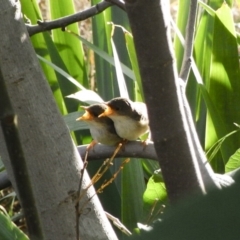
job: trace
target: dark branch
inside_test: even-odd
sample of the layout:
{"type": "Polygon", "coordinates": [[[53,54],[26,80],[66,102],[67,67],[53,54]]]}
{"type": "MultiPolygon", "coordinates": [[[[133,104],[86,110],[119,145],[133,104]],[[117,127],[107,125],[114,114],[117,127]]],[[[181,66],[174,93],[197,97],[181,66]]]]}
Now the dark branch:
{"type": "Polygon", "coordinates": [[[14,112],[11,103],[7,90],[5,80],[2,73],[0,68],[0,123],[6,144],[6,145],[10,159],[10,161],[18,189],[22,207],[23,207],[25,213],[28,229],[30,236],[34,236],[40,239],[43,237],[42,229],[41,225],[39,221],[39,215],[35,205],[35,200],[31,183],[30,183],[25,157],[22,150],[22,146],[20,140],[17,122],[17,117],[14,112]]]}
{"type": "MultiPolygon", "coordinates": [[[[134,141],[126,144],[124,149],[120,151],[117,155],[117,157],[126,157],[141,158],[145,158],[153,160],[157,160],[157,156],[155,150],[153,142],[148,143],[148,145],[144,147],[141,141],[134,141]]],[[[108,158],[112,155],[116,147],[113,147],[100,144],[96,144],[94,149],[89,150],[88,161],[100,160],[108,158]]],[[[229,173],[223,175],[217,174],[212,173],[211,175],[214,179],[215,184],[218,184],[222,186],[230,186],[234,181],[240,174],[240,168],[229,173]]],[[[0,190],[2,190],[12,185],[9,179],[6,171],[0,172],[0,190]]],[[[82,145],[77,147],[82,159],[84,159],[86,151],[87,145],[82,145]]],[[[206,160],[205,167],[210,168],[209,164],[206,160]]],[[[203,174],[206,181],[206,176],[203,174]]],[[[211,187],[210,181],[208,182],[211,187]]]]}
{"type": "Polygon", "coordinates": [[[121,9],[125,11],[125,3],[121,0],[104,0],[107,2],[112,3],[112,4],[117,6],[121,9]]]}
{"type": "Polygon", "coordinates": [[[6,188],[11,186],[11,183],[9,179],[6,171],[2,171],[1,173],[0,171],[0,190],[2,190],[6,188]]]}
{"type": "Polygon", "coordinates": [[[86,10],[79,12],[75,14],[64,17],[51,21],[44,22],[40,21],[36,22],[39,24],[35,25],[32,25],[26,24],[28,32],[30,36],[34,35],[34,34],[55,29],[60,28],[64,30],[66,26],[67,26],[76,22],[82,21],[94,16],[102,12],[106,9],[114,4],[124,10],[125,6],[123,2],[118,0],[110,0],[106,1],[103,1],[93,6],[86,10]]]}
{"type": "Polygon", "coordinates": [[[137,0],[139,1],[126,0],[126,11],[128,15],[133,36],[141,75],[145,99],[148,109],[151,130],[155,148],[157,154],[170,201],[173,202],[193,192],[204,193],[205,184],[200,173],[199,164],[203,165],[202,161],[198,164],[192,144],[187,121],[184,110],[183,102],[180,96],[180,92],[172,46],[172,41],[169,33],[169,9],[166,8],[164,0],[159,1],[137,0]],[[148,18],[144,18],[141,16],[152,16],[148,18]]]}
{"type": "MultiPolygon", "coordinates": [[[[153,142],[147,143],[149,144],[145,147],[141,141],[131,141],[133,142],[129,142],[125,145],[124,145],[123,149],[118,152],[117,157],[126,157],[141,158],[145,158],[155,160],[157,160],[157,157],[153,143],[153,142]]],[[[113,153],[116,148],[115,146],[108,146],[100,144],[98,144],[94,146],[94,148],[89,151],[88,157],[88,161],[94,160],[98,160],[106,158],[109,158],[113,153]]],[[[87,145],[82,145],[77,147],[80,155],[81,155],[82,159],[84,159],[85,154],[87,145]]]]}

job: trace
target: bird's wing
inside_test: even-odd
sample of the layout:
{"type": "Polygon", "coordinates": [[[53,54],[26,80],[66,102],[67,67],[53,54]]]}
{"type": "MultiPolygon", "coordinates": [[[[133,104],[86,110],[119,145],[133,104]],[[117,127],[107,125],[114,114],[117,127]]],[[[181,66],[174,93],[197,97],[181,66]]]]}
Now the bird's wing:
{"type": "Polygon", "coordinates": [[[148,120],[148,116],[146,104],[142,102],[134,102],[133,105],[134,103],[134,107],[135,119],[139,121],[142,120],[148,121],[146,120],[148,120]]]}

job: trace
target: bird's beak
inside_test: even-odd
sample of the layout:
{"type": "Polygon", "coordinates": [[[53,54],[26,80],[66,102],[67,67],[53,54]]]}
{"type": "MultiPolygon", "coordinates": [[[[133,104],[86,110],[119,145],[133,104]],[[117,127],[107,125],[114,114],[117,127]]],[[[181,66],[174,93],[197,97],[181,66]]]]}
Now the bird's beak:
{"type": "Polygon", "coordinates": [[[114,114],[114,110],[110,107],[108,105],[107,107],[103,113],[98,116],[98,118],[102,117],[106,117],[114,114]]]}
{"type": "Polygon", "coordinates": [[[86,112],[80,117],[76,119],[76,121],[80,121],[82,120],[85,121],[83,120],[88,121],[93,119],[93,116],[86,110],[85,109],[86,112]]]}

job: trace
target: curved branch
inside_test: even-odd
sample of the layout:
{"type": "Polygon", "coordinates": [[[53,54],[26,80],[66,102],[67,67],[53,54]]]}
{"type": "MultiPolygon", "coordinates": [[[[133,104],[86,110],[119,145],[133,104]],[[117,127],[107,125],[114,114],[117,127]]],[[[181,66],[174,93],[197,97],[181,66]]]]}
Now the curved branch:
{"type": "MultiPolygon", "coordinates": [[[[208,162],[206,157],[202,149],[195,127],[190,107],[186,98],[185,92],[185,88],[188,77],[191,67],[193,59],[192,58],[193,49],[196,18],[197,10],[197,0],[194,0],[190,3],[188,20],[186,30],[185,42],[181,41],[184,46],[184,56],[182,66],[180,71],[179,80],[182,100],[183,100],[185,114],[188,125],[190,135],[194,150],[203,179],[206,184],[204,185],[208,188],[211,188],[213,182],[219,187],[218,181],[213,181],[214,174],[212,169],[210,165],[204,163],[208,162]]],[[[179,39],[183,39],[180,32],[178,34],[179,39]]],[[[177,32],[176,25],[174,27],[177,32]]],[[[221,186],[221,181],[220,184],[221,186]]]]}
{"type": "Polygon", "coordinates": [[[32,25],[26,24],[27,29],[30,36],[34,35],[34,34],[58,28],[62,28],[64,30],[65,27],[76,22],[82,21],[94,16],[102,12],[106,9],[114,4],[118,6],[120,8],[124,10],[125,10],[125,6],[123,2],[118,0],[110,0],[106,1],[103,1],[93,6],[86,10],[64,17],[51,21],[44,22],[40,21],[36,22],[39,24],[35,25],[32,25]]]}
{"type": "Polygon", "coordinates": [[[112,4],[117,6],[121,9],[125,11],[125,3],[121,0],[104,0],[107,2],[112,3],[112,4]]]}
{"type": "MultiPolygon", "coordinates": [[[[132,157],[145,158],[155,160],[157,160],[157,156],[155,150],[153,142],[148,143],[145,147],[141,141],[133,141],[125,144],[123,148],[118,152],[117,157],[132,157]]],[[[113,153],[116,148],[115,146],[110,146],[99,144],[95,144],[94,148],[90,149],[88,156],[88,161],[94,160],[98,160],[106,158],[109,158],[113,153]]],[[[82,145],[77,147],[78,151],[81,156],[83,160],[86,152],[86,149],[88,145],[82,145]]]]}

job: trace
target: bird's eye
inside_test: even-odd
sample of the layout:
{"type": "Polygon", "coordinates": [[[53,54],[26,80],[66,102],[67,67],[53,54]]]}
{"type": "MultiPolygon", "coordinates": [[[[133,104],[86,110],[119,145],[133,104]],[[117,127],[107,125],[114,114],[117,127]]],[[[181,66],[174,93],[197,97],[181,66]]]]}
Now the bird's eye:
{"type": "Polygon", "coordinates": [[[121,109],[119,107],[115,107],[115,110],[118,111],[121,109]]]}
{"type": "Polygon", "coordinates": [[[101,114],[99,114],[93,113],[95,114],[92,115],[96,118],[101,114]]]}

